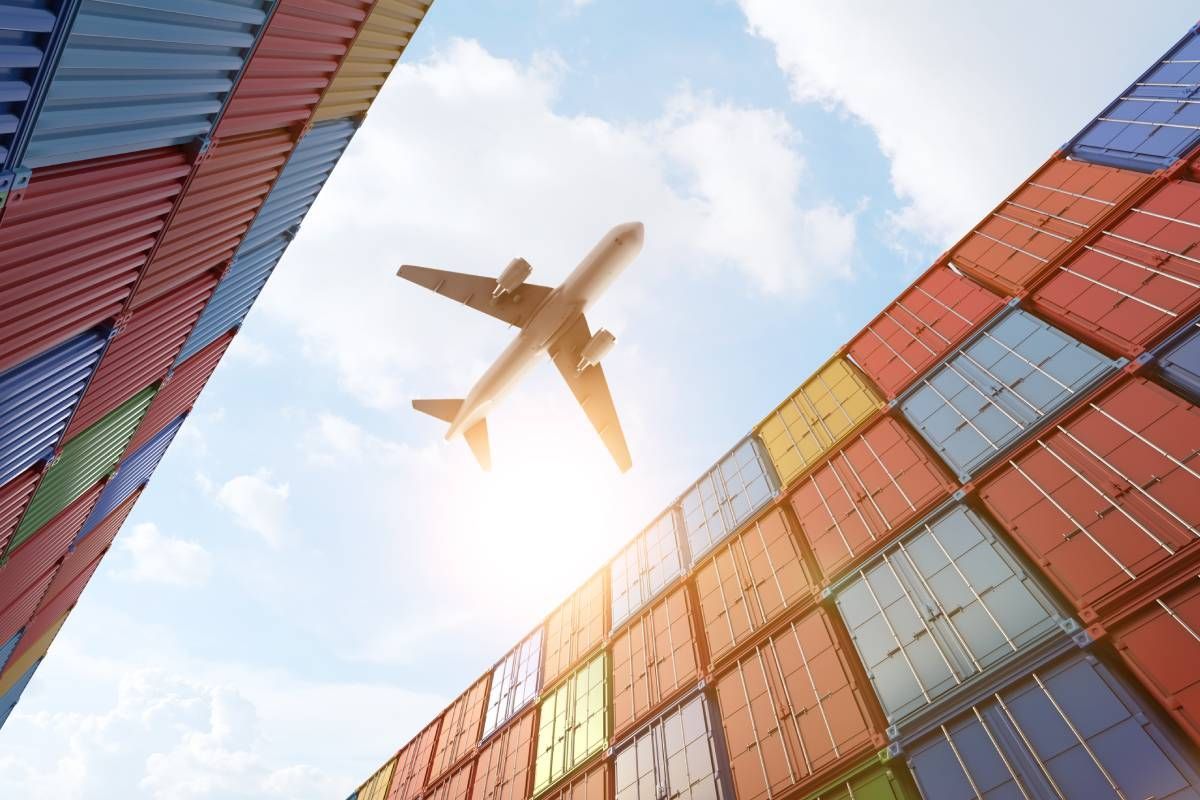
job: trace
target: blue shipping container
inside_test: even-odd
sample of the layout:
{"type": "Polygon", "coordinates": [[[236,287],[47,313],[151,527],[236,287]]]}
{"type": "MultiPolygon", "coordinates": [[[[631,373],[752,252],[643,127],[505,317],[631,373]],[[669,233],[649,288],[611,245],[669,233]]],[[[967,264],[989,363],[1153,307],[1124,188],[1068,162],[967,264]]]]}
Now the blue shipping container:
{"type": "Polygon", "coordinates": [[[1,674],[9,659],[19,643],[23,633],[23,629],[15,634],[2,646],[0,646],[0,672],[1,674]]]}
{"type": "Polygon", "coordinates": [[[1149,172],[1170,166],[1193,149],[1200,140],[1200,29],[1194,28],[1078,134],[1066,147],[1072,157],[1101,164],[1149,172]]]}
{"type": "Polygon", "coordinates": [[[28,685],[41,662],[40,660],[29,668],[7,692],[0,696],[0,728],[2,728],[28,685]]]}
{"type": "Polygon", "coordinates": [[[625,620],[653,599],[683,574],[686,561],[681,540],[676,507],[672,507],[627,545],[610,564],[610,589],[612,624],[614,631],[625,620]]]}
{"type": "Polygon", "coordinates": [[[1200,321],[1194,321],[1160,348],[1156,356],[1162,375],[1170,382],[1182,390],[1194,401],[1200,401],[1200,321]]]}
{"type": "Polygon", "coordinates": [[[29,467],[52,456],[107,344],[107,334],[91,330],[55,347],[50,350],[0,374],[0,485],[29,467]]]}
{"type": "Polygon", "coordinates": [[[173,421],[137,450],[128,456],[120,465],[116,473],[108,482],[76,537],[76,541],[85,537],[106,518],[109,514],[149,480],[186,417],[186,413],[173,421]]]}
{"type": "Polygon", "coordinates": [[[175,362],[179,364],[243,321],[353,136],[357,124],[350,120],[334,120],[317,125],[299,142],[239,248],[231,266],[214,293],[175,362]]]}
{"type": "Polygon", "coordinates": [[[684,529],[687,537],[692,563],[696,562],[714,546],[735,530],[773,497],[780,484],[758,438],[751,436],[741,442],[699,481],[684,494],[680,502],[684,529]]]}
{"type": "Polygon", "coordinates": [[[81,0],[21,161],[23,167],[36,167],[187,143],[210,134],[268,17],[270,0],[134,0],[81,0]]]}

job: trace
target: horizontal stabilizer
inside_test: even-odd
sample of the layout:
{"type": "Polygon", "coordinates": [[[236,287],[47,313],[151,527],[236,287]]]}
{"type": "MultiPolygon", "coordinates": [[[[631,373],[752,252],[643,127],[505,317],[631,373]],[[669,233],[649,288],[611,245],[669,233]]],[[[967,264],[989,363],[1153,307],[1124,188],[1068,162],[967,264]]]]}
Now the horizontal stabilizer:
{"type": "Polygon", "coordinates": [[[449,423],[453,422],[463,402],[463,399],[413,399],[412,404],[414,409],[449,423]]]}
{"type": "Polygon", "coordinates": [[[483,470],[491,471],[490,448],[487,430],[486,419],[482,419],[464,432],[464,437],[483,470]]]}

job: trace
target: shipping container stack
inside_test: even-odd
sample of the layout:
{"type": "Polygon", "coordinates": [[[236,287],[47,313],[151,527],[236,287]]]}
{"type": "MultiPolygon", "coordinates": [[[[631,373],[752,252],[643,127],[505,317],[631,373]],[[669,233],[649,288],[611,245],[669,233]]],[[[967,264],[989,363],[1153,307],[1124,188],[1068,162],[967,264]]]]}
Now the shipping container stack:
{"type": "Polygon", "coordinates": [[[0,722],[2,726],[114,538],[431,4],[431,0],[145,0],[18,0],[0,3],[0,419],[0,722]]]}
{"type": "Polygon", "coordinates": [[[936,262],[517,646],[350,796],[351,800],[782,800],[1200,798],[1200,28],[1194,29],[936,262]]]}

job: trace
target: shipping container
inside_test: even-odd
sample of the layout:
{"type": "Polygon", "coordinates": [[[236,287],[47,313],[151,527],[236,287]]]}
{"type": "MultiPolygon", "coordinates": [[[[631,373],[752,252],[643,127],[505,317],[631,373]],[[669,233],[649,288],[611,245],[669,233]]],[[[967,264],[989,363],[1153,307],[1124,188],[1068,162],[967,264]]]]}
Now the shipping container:
{"type": "Polygon", "coordinates": [[[813,602],[817,584],[805,563],[783,510],[776,509],[765,515],[720,547],[703,563],[697,567],[694,578],[705,641],[713,664],[718,664],[783,615],[813,602]]]}
{"type": "Polygon", "coordinates": [[[1149,172],[1171,166],[1200,140],[1200,108],[1196,101],[1196,89],[1200,79],[1200,42],[1197,28],[1193,27],[1180,41],[1082,130],[1065,148],[1075,158],[1149,172]]]}
{"type": "Polygon", "coordinates": [[[351,121],[337,120],[315,126],[298,144],[238,249],[229,270],[224,276],[179,355],[179,361],[185,360],[243,321],[354,134],[355,126],[351,121]]]}
{"type": "Polygon", "coordinates": [[[60,48],[69,19],[60,0],[29,0],[19,3],[10,3],[0,10],[0,50],[6,54],[0,68],[0,207],[13,182],[18,148],[17,138],[36,116],[39,96],[48,72],[52,70],[56,52],[60,48]]]}
{"type": "Polygon", "coordinates": [[[43,658],[66,619],[68,615],[64,614],[57,621],[43,628],[37,638],[32,639],[29,630],[21,639],[8,664],[0,675],[0,694],[9,691],[29,669],[43,658]]]}
{"type": "Polygon", "coordinates": [[[135,395],[115,410],[67,443],[56,462],[46,471],[18,527],[10,540],[6,553],[10,555],[18,547],[31,537],[56,514],[110,473],[125,449],[154,395],[155,387],[150,387],[135,395]]]}
{"type": "Polygon", "coordinates": [[[1195,753],[1176,742],[1172,731],[1159,723],[1154,709],[1134,694],[1115,673],[1092,655],[1081,653],[1039,670],[998,691],[920,739],[904,745],[908,763],[925,800],[956,800],[968,797],[1090,800],[1094,798],[1154,798],[1158,800],[1190,800],[1200,792],[1200,774],[1195,753]]]}
{"type": "Polygon", "coordinates": [[[27,643],[31,649],[37,641],[41,641],[47,631],[54,630],[69,613],[100,564],[100,559],[95,559],[81,574],[55,594],[47,591],[37,612],[27,626],[21,641],[13,655],[14,662],[27,655],[27,643]]]}
{"type": "MultiPolygon", "coordinates": [[[[423,800],[468,800],[475,768],[476,760],[471,759],[450,772],[447,776],[425,792],[423,800]]],[[[378,800],[384,800],[381,795],[378,800]]],[[[362,789],[359,796],[363,796],[362,789]]]]}
{"type": "Polygon", "coordinates": [[[384,800],[390,784],[397,759],[393,758],[382,767],[362,786],[357,790],[356,797],[362,800],[384,800]]]}
{"type": "Polygon", "coordinates": [[[951,249],[948,259],[955,267],[1006,294],[1018,294],[1056,262],[1063,254],[1150,183],[1150,179],[1140,173],[1054,157],[995,209],[978,226],[951,249]]]}
{"type": "Polygon", "coordinates": [[[5,640],[27,628],[34,617],[47,589],[54,578],[54,571],[50,570],[28,585],[7,608],[0,611],[0,640],[5,640]]]}
{"type": "Polygon", "coordinates": [[[162,380],[166,375],[217,283],[215,276],[207,275],[139,309],[124,321],[109,345],[71,421],[65,436],[69,440],[107,415],[138,391],[162,380]]]}
{"type": "Polygon", "coordinates": [[[693,563],[747,520],[773,497],[778,487],[778,481],[760,442],[753,437],[748,437],[741,442],[682,496],[680,503],[683,525],[693,563]]]}
{"type": "Polygon", "coordinates": [[[614,748],[613,761],[615,800],[658,800],[665,798],[684,800],[731,800],[728,784],[728,763],[723,744],[718,738],[720,730],[704,693],[698,693],[662,715],[637,733],[625,743],[614,748]]]}
{"type": "Polygon", "coordinates": [[[899,402],[905,417],[964,482],[1019,440],[1028,436],[1063,407],[1083,396],[1089,388],[1122,363],[1114,361],[1022,310],[1014,308],[985,327],[921,380],[899,402]]]}
{"type": "Polygon", "coordinates": [[[401,749],[397,755],[397,762],[386,800],[418,800],[426,784],[442,719],[438,717],[421,731],[421,733],[401,749]]]}
{"type": "Polygon", "coordinates": [[[937,264],[919,278],[847,345],[848,355],[889,400],[895,398],[918,377],[1001,308],[1004,300],[947,264],[937,264]]]}
{"type": "Polygon", "coordinates": [[[516,720],[500,729],[481,746],[476,762],[470,800],[526,800],[530,795],[534,755],[536,710],[530,709],[516,720]]]}
{"type": "Polygon", "coordinates": [[[860,688],[856,668],[833,618],[819,607],[791,622],[716,678],[715,688],[731,769],[732,783],[737,800],[761,800],[795,795],[819,786],[885,744],[882,718],[865,688],[860,688]]]}
{"type": "Polygon", "coordinates": [[[958,486],[942,465],[899,420],[884,416],[861,431],[797,484],[788,500],[800,524],[800,529],[827,581],[835,580],[851,565],[879,549],[914,521],[946,499],[958,486]]]}
{"type": "Polygon", "coordinates": [[[400,58],[410,39],[432,4],[432,0],[376,0],[366,21],[317,107],[313,119],[318,122],[333,119],[360,116],[367,111],[400,58]]]}
{"type": "Polygon", "coordinates": [[[848,773],[839,776],[821,789],[804,797],[803,800],[920,800],[902,762],[887,759],[887,751],[875,755],[848,773]]]}
{"type": "Polygon", "coordinates": [[[270,0],[179,0],[166,4],[152,0],[123,0],[119,4],[100,0],[81,1],[22,158],[23,166],[37,167],[188,143],[209,135],[267,19],[270,0]]]}
{"type": "Polygon", "coordinates": [[[370,12],[375,0],[277,0],[277,6],[217,126],[217,137],[304,126],[309,120],[317,104],[370,12]]]}
{"type": "Polygon", "coordinates": [[[1090,641],[1077,622],[1063,614],[1032,574],[1028,573],[984,518],[959,502],[935,513],[832,589],[834,599],[891,726],[888,733],[894,738],[945,714],[947,709],[988,690],[1002,676],[1043,662],[1057,654],[1090,641]]]}
{"type": "Polygon", "coordinates": [[[524,639],[493,668],[482,736],[486,737],[518,713],[538,696],[543,632],[540,627],[524,639]]]}
{"type": "Polygon", "coordinates": [[[33,663],[14,683],[9,689],[0,696],[0,729],[4,726],[36,671],[41,662],[39,661],[33,663]]]}
{"type": "Polygon", "coordinates": [[[0,369],[6,369],[79,334],[119,317],[191,169],[188,156],[179,149],[167,149],[36,170],[19,203],[13,196],[0,219],[0,369]]]}
{"type": "Polygon", "coordinates": [[[151,440],[168,425],[190,410],[207,383],[233,339],[234,332],[230,332],[171,370],[166,377],[129,445],[129,450],[136,450],[151,440]]]}
{"type": "Polygon", "coordinates": [[[836,356],[824,365],[756,427],[755,433],[765,445],[781,482],[785,487],[806,470],[815,465],[834,446],[875,413],[882,405],[882,401],[868,382],[848,360],[836,356]]]}
{"type": "Polygon", "coordinates": [[[5,552],[9,539],[20,521],[41,477],[41,466],[26,471],[0,486],[0,554],[5,552]]]}
{"type": "MultiPolygon", "coordinates": [[[[695,687],[700,677],[700,653],[695,631],[697,627],[687,585],[680,585],[639,614],[613,638],[610,648],[613,673],[613,736],[620,736],[682,692],[695,687]]],[[[618,769],[618,789],[620,785],[620,774],[618,769]]]]}
{"type": "Polygon", "coordinates": [[[609,669],[606,652],[601,652],[574,672],[558,686],[544,694],[539,707],[532,795],[538,796],[606,748],[609,741],[610,706],[609,669]]]}
{"type": "Polygon", "coordinates": [[[131,302],[134,309],[146,304],[208,272],[219,271],[228,266],[243,237],[249,229],[294,147],[293,134],[287,131],[275,131],[263,134],[215,141],[202,153],[187,186],[148,263],[131,302]]]}
{"type": "Polygon", "coordinates": [[[1200,309],[1200,183],[1175,179],[1162,185],[1115,220],[1103,226],[1078,253],[1053,268],[1031,291],[1027,303],[1037,312],[1088,343],[1126,357],[1136,358],[1200,309]]]}
{"type": "Polygon", "coordinates": [[[426,785],[431,785],[474,749],[480,739],[488,695],[489,674],[485,674],[451,704],[444,713],[433,754],[432,765],[426,785]]]}
{"type": "Polygon", "coordinates": [[[21,635],[21,631],[12,636],[0,646],[0,672],[2,672],[9,659],[16,648],[19,642],[21,635]]]}
{"type": "Polygon", "coordinates": [[[1165,344],[1156,355],[1157,365],[1163,377],[1179,389],[1192,400],[1200,401],[1200,321],[1193,320],[1181,329],[1178,334],[1165,344]]]}
{"type": "Polygon", "coordinates": [[[683,574],[685,559],[682,553],[677,511],[672,507],[624,548],[609,565],[612,625],[614,629],[618,627],[635,612],[665,589],[683,574]]]}
{"type": "Polygon", "coordinates": [[[1119,380],[1014,454],[981,482],[978,497],[995,518],[1089,623],[1107,618],[1123,606],[1147,603],[1165,572],[1183,570],[1200,552],[1200,409],[1145,378],[1130,376],[1119,380]]]}
{"type": "Polygon", "coordinates": [[[541,800],[608,800],[611,796],[611,761],[606,759],[597,762],[574,778],[564,783],[558,788],[542,796],[541,800]]]}
{"type": "Polygon", "coordinates": [[[602,569],[575,592],[547,618],[545,625],[543,679],[543,685],[550,685],[601,644],[610,627],[608,611],[609,605],[605,590],[609,582],[608,571],[602,569]]]}
{"type": "Polygon", "coordinates": [[[0,485],[37,463],[51,458],[104,351],[108,338],[105,332],[97,330],[84,333],[12,368],[0,373],[0,485]]]}

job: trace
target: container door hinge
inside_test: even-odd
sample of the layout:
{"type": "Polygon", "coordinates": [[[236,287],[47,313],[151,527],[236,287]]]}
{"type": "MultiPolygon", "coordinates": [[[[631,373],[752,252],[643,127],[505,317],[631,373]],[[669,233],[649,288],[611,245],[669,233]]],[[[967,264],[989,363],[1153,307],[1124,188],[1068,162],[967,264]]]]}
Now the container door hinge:
{"type": "Polygon", "coordinates": [[[11,170],[0,171],[0,209],[10,202],[19,202],[24,191],[28,187],[31,177],[31,170],[27,168],[18,168],[11,170]]]}

